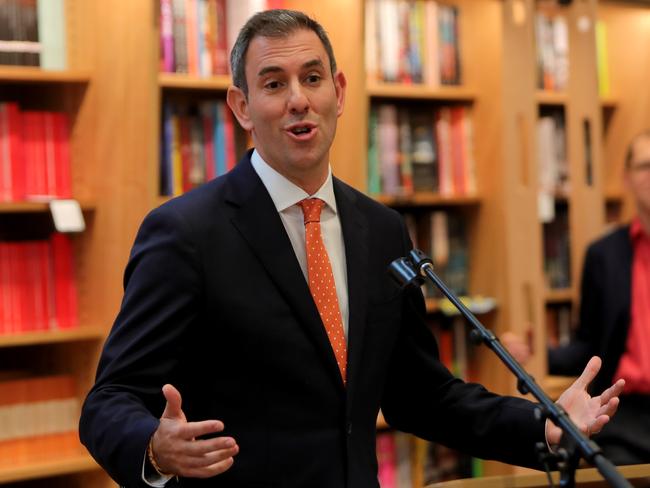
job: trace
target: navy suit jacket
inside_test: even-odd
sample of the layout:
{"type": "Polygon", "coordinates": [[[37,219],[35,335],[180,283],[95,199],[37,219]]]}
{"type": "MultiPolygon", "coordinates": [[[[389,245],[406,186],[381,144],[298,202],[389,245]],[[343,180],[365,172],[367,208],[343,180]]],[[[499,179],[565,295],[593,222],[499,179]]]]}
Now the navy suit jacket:
{"type": "Polygon", "coordinates": [[[100,359],[96,381],[85,402],[80,423],[80,438],[98,462],[123,486],[143,486],[141,471],[146,447],[164,407],[161,385],[172,382],[182,393],[184,411],[190,421],[218,419],[225,423],[225,435],[233,436],[241,447],[232,468],[209,480],[181,479],[180,486],[243,487],[378,488],[375,446],[376,418],[380,406],[391,426],[487,458],[497,458],[507,462],[536,466],[534,443],[543,440],[543,425],[534,421],[533,404],[521,399],[500,397],[454,378],[438,360],[437,345],[424,320],[424,302],[418,290],[402,293],[386,274],[389,262],[408,253],[410,243],[401,216],[334,178],[334,187],[345,245],[349,296],[348,381],[344,388],[331,347],[289,240],[271,198],[250,163],[250,152],[233,171],[150,212],[139,230],[125,274],[123,302],[100,359]]]}
{"type": "Polygon", "coordinates": [[[581,282],[581,298],[578,330],[575,338],[567,346],[549,350],[549,369],[552,374],[579,375],[591,356],[598,355],[604,360],[601,370],[592,384],[592,391],[600,392],[612,385],[621,356],[624,352],[630,323],[631,291],[631,277],[633,257],[633,250],[629,225],[620,227],[594,242],[588,247],[585,257],[581,282]]]}

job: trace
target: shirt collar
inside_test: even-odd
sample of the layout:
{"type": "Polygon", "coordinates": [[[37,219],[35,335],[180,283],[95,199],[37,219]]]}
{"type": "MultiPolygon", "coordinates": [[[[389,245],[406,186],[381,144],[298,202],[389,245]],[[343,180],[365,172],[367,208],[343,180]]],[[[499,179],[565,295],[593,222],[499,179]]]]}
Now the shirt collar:
{"type": "Polygon", "coordinates": [[[328,174],[326,180],[316,193],[310,195],[278,172],[267,163],[255,149],[251,156],[251,164],[269,193],[273,201],[277,211],[281,212],[294,205],[306,198],[318,198],[324,201],[329,208],[335,213],[337,212],[336,200],[334,194],[331,167],[328,166],[328,174]]]}

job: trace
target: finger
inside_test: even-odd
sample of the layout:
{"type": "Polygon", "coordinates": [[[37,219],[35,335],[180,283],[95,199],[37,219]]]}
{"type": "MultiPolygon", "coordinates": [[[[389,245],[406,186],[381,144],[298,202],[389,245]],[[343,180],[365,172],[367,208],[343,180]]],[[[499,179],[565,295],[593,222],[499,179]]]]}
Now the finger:
{"type": "Polygon", "coordinates": [[[222,473],[229,469],[233,465],[234,461],[233,456],[228,458],[220,461],[211,465],[201,468],[192,468],[188,469],[181,474],[187,477],[204,478],[208,478],[222,473]]]}
{"type": "Polygon", "coordinates": [[[605,404],[609,402],[613,398],[618,397],[623,391],[625,384],[625,380],[619,379],[616,383],[604,391],[601,395],[601,404],[605,404]]]}
{"type": "Polygon", "coordinates": [[[163,394],[166,400],[166,405],[161,418],[176,419],[186,419],[181,408],[182,400],[180,392],[171,384],[165,384],[162,389],[163,394]]]}
{"type": "Polygon", "coordinates": [[[588,386],[592,381],[595,377],[600,369],[602,362],[600,358],[594,355],[590,360],[583,371],[579,378],[576,380],[572,386],[576,387],[582,390],[586,390],[588,386]]]}
{"type": "Polygon", "coordinates": [[[204,435],[221,432],[224,428],[223,422],[216,420],[204,420],[206,421],[189,422],[181,427],[179,432],[182,437],[186,439],[193,439],[204,435]]]}
{"type": "Polygon", "coordinates": [[[234,446],[227,449],[222,449],[204,454],[200,456],[195,456],[186,458],[184,464],[189,469],[199,469],[208,467],[232,457],[236,455],[239,449],[238,446],[234,446]]]}
{"type": "Polygon", "coordinates": [[[611,417],[607,415],[599,415],[594,421],[591,425],[588,431],[588,434],[591,435],[599,433],[602,429],[609,421],[611,417]]]}
{"type": "Polygon", "coordinates": [[[236,446],[236,442],[233,438],[227,437],[218,437],[216,438],[195,441],[188,444],[185,449],[185,453],[190,456],[201,456],[214,451],[229,449],[236,446]]]}
{"type": "Polygon", "coordinates": [[[611,417],[614,415],[620,403],[620,398],[616,397],[610,400],[607,404],[602,405],[597,414],[597,416],[603,415],[607,415],[611,417]]]}

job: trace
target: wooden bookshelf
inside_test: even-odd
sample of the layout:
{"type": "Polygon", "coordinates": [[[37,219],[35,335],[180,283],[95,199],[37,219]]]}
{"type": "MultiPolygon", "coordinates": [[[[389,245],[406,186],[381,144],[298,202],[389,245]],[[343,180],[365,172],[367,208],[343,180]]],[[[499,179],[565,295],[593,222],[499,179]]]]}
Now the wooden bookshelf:
{"type": "Polygon", "coordinates": [[[374,198],[385,205],[393,207],[402,207],[425,206],[432,207],[455,206],[475,206],[480,204],[481,199],[477,196],[444,196],[437,193],[429,192],[417,192],[408,196],[400,196],[384,195],[374,196],[374,198]]]}
{"type": "Polygon", "coordinates": [[[535,99],[537,104],[543,106],[554,106],[565,107],[569,99],[569,94],[565,91],[558,91],[538,90],[535,95],[535,99]]]}
{"type": "Polygon", "coordinates": [[[230,76],[222,76],[202,77],[168,73],[159,73],[158,78],[159,86],[164,89],[174,89],[216,91],[225,92],[232,82],[230,76]]]}
{"type": "Polygon", "coordinates": [[[569,288],[565,289],[547,289],[545,293],[545,300],[546,304],[552,304],[571,303],[574,298],[574,291],[569,288]]]}
{"type": "Polygon", "coordinates": [[[0,483],[5,483],[23,481],[40,478],[45,478],[97,470],[99,467],[83,446],[78,442],[77,433],[72,433],[51,435],[33,439],[0,443],[0,483]]]}
{"type": "Polygon", "coordinates": [[[368,82],[366,90],[368,96],[375,98],[390,98],[405,99],[428,100],[447,102],[471,102],[475,100],[477,92],[464,86],[431,86],[420,84],[411,84],[368,82]]]}
{"type": "MultiPolygon", "coordinates": [[[[36,202],[26,201],[24,202],[0,202],[0,214],[27,213],[41,213],[50,212],[49,203],[45,202],[36,202]]],[[[90,212],[95,210],[96,204],[90,200],[83,200],[79,202],[83,212],[90,212]]]]}
{"type": "Polygon", "coordinates": [[[96,341],[103,340],[106,336],[106,328],[97,326],[81,326],[75,329],[60,331],[52,331],[30,332],[0,335],[0,348],[36,345],[42,345],[60,343],[90,341],[96,341]]]}
{"type": "Polygon", "coordinates": [[[91,82],[91,72],[86,70],[74,70],[56,71],[44,70],[38,67],[4,66],[0,65],[0,84],[12,83],[41,84],[85,84],[91,82]]]}

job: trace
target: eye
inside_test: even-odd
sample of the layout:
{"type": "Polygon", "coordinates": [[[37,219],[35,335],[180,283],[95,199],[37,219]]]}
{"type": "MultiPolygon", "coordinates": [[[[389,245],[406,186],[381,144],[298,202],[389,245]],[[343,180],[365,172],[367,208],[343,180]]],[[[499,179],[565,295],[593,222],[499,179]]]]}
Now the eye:
{"type": "Polygon", "coordinates": [[[306,77],[306,82],[309,84],[313,84],[311,85],[317,84],[321,81],[322,77],[318,74],[311,74],[306,77]]]}
{"type": "Polygon", "coordinates": [[[268,90],[277,90],[279,87],[280,89],[281,84],[279,81],[275,80],[270,80],[272,81],[269,81],[264,84],[264,88],[268,90]]]}

